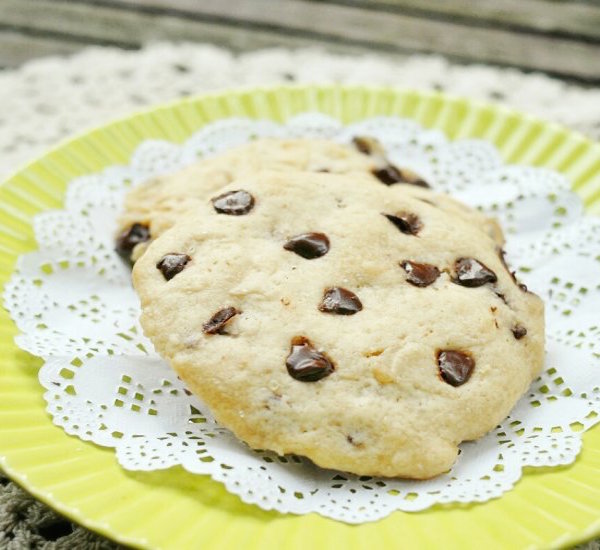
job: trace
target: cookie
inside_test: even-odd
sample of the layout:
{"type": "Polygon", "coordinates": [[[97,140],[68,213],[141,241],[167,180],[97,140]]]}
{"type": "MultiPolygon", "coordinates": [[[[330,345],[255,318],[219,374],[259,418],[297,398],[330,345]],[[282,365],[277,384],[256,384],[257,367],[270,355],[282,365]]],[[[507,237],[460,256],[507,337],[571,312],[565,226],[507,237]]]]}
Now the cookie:
{"type": "MultiPolygon", "coordinates": [[[[405,190],[416,194],[425,200],[434,200],[426,189],[428,185],[422,178],[410,171],[393,166],[387,160],[378,142],[367,138],[356,138],[354,145],[347,146],[324,140],[298,139],[294,140],[266,139],[255,141],[203,160],[174,174],[158,178],[132,190],[126,197],[123,213],[119,221],[117,249],[125,258],[137,259],[150,241],[175,224],[185,213],[197,211],[206,200],[234,180],[263,169],[282,171],[298,170],[305,171],[363,175],[362,183],[379,187],[384,183],[388,185],[400,183],[405,190]]],[[[450,199],[445,199],[437,205],[445,209],[468,212],[474,223],[486,228],[502,244],[502,235],[494,221],[450,199]]]]}
{"type": "Polygon", "coordinates": [[[133,267],[134,284],[141,300],[143,330],[192,391],[206,403],[220,423],[252,447],[306,456],[320,466],[361,474],[426,479],[446,471],[454,464],[461,441],[476,439],[498,425],[542,368],[544,336],[543,303],[512,278],[495,241],[467,217],[423,201],[400,187],[366,186],[359,175],[298,172],[260,172],[235,181],[201,204],[197,213],[186,218],[156,239],[133,267]]]}

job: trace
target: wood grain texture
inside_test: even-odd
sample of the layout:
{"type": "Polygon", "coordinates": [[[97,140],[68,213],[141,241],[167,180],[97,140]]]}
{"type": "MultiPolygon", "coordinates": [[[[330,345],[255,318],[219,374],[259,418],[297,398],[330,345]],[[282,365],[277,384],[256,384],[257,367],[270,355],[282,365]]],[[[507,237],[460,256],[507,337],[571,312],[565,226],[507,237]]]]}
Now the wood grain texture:
{"type": "Polygon", "coordinates": [[[71,42],[62,41],[55,38],[41,38],[12,31],[8,32],[0,32],[0,68],[15,66],[35,58],[52,55],[62,55],[74,53],[80,49],[81,45],[71,42]]]}
{"type": "MultiPolygon", "coordinates": [[[[477,26],[511,29],[515,31],[557,35],[582,40],[587,38],[600,40],[600,2],[591,3],[568,0],[263,0],[231,0],[227,1],[211,0],[115,0],[112,4],[127,5],[142,9],[146,8],[180,10],[196,13],[215,12],[225,14],[237,13],[240,18],[249,13],[264,13],[265,2],[269,13],[283,9],[294,14],[322,9],[326,10],[328,5],[340,8],[354,8],[365,14],[374,12],[406,15],[427,20],[439,20],[477,26]],[[312,9],[306,5],[312,3],[312,9]]],[[[326,20],[332,25],[338,24],[335,20],[326,20]]]]}
{"type": "Polygon", "coordinates": [[[206,41],[241,51],[273,46],[295,47],[313,45],[346,52],[374,50],[393,53],[417,52],[438,53],[460,60],[510,65],[532,70],[538,70],[600,82],[600,3],[536,0],[454,0],[450,1],[428,0],[60,0],[0,0],[0,21],[4,30],[31,31],[41,40],[50,40],[52,36],[66,37],[75,33],[82,42],[123,44],[135,47],[152,40],[206,41]]]}
{"type": "MultiPolygon", "coordinates": [[[[474,24],[483,24],[513,28],[533,32],[553,33],[578,38],[600,38],[600,2],[591,3],[566,0],[455,0],[448,1],[440,0],[329,0],[347,5],[359,6],[365,9],[376,9],[390,11],[407,11],[420,14],[424,17],[433,17],[472,22],[474,24]]],[[[144,0],[143,3],[153,3],[152,0],[144,0]]]]}
{"type": "MultiPolygon", "coordinates": [[[[358,7],[302,0],[253,0],[249,2],[224,2],[220,0],[204,0],[198,3],[191,0],[177,0],[170,2],[163,0],[143,0],[147,5],[194,10],[194,13],[259,25],[267,25],[284,30],[316,34],[340,41],[352,41],[392,50],[396,48],[445,54],[450,56],[517,65],[528,68],[577,74],[591,77],[600,76],[600,45],[545,36],[522,33],[518,35],[510,31],[417,17],[410,15],[362,9],[358,7]]],[[[135,0],[121,0],[122,4],[140,4],[135,0]]]]}
{"type": "Polygon", "coordinates": [[[76,2],[59,2],[55,0],[0,0],[0,30],[13,30],[39,37],[60,37],[65,40],[87,44],[102,44],[133,48],[148,42],[163,40],[198,42],[208,42],[227,47],[239,52],[274,46],[296,47],[325,46],[331,51],[343,53],[356,54],[365,51],[364,47],[350,43],[332,41],[318,37],[289,34],[284,36],[281,32],[249,26],[243,24],[200,19],[190,19],[186,17],[115,9],[98,5],[80,4],[76,2]]]}

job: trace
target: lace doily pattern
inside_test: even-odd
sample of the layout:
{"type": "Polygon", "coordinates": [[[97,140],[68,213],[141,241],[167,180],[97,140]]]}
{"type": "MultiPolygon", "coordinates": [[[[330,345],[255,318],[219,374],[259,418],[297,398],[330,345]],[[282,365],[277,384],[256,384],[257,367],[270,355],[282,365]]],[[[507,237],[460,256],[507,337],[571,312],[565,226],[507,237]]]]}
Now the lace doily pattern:
{"type": "Polygon", "coordinates": [[[415,511],[440,503],[484,501],[502,495],[520,478],[524,466],[554,466],[573,462],[581,447],[580,433],[597,422],[600,411],[600,328],[596,320],[600,305],[600,220],[584,216],[581,202],[561,175],[544,170],[503,164],[496,150],[488,142],[469,140],[450,142],[439,131],[425,130],[411,121],[388,117],[371,118],[347,127],[321,114],[305,114],[282,124],[233,118],[208,125],[182,145],[150,140],[139,146],[128,166],[116,167],[71,182],[64,210],[38,214],[34,227],[40,250],[20,258],[17,269],[4,294],[5,303],[20,331],[16,342],[23,349],[46,360],[38,375],[53,422],[70,434],[114,449],[123,468],[149,471],[179,465],[194,473],[209,475],[245,501],[269,509],[300,514],[312,512],[351,523],[374,521],[396,510],[415,511]],[[373,135],[383,143],[393,161],[426,177],[436,190],[450,193],[500,219],[508,234],[507,256],[519,275],[547,304],[547,360],[545,370],[502,424],[479,441],[463,443],[457,463],[450,472],[428,481],[380,479],[320,469],[303,458],[250,449],[217,424],[201,401],[190,393],[144,337],[138,321],[139,304],[130,282],[130,272],[113,251],[116,220],[125,193],[130,187],[257,136],[319,136],[347,144],[356,135],[373,135]]]}

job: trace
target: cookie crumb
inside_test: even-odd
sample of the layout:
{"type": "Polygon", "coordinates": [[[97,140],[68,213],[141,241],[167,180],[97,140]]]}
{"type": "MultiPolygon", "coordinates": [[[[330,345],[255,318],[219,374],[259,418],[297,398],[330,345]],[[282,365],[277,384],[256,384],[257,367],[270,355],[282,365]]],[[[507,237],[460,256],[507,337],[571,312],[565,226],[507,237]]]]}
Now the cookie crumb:
{"type": "Polygon", "coordinates": [[[384,351],[384,349],[382,348],[377,348],[379,349],[370,350],[366,350],[362,352],[362,355],[367,358],[372,357],[380,356],[384,351]]]}
{"type": "Polygon", "coordinates": [[[388,373],[383,370],[378,368],[374,368],[373,371],[373,375],[378,382],[383,385],[390,384],[394,382],[394,378],[389,375],[388,373]]]}
{"type": "Polygon", "coordinates": [[[355,447],[359,447],[359,448],[364,446],[364,444],[360,442],[357,442],[355,438],[350,435],[346,435],[346,439],[348,443],[355,447]]]}

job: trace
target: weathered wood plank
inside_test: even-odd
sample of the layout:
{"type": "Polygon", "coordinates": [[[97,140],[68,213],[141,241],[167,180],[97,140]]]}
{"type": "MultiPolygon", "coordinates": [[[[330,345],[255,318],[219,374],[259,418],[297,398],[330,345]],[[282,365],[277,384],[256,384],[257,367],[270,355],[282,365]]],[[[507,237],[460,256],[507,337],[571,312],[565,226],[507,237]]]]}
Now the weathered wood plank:
{"type": "MultiPolygon", "coordinates": [[[[152,15],[121,11],[103,7],[56,2],[52,0],[0,0],[0,29],[13,26],[17,29],[27,28],[39,36],[38,40],[44,40],[44,33],[50,33],[50,43],[56,34],[70,36],[83,44],[78,49],[85,44],[119,43],[132,47],[159,40],[165,40],[213,43],[240,52],[249,51],[267,47],[282,46],[293,48],[317,46],[326,46],[329,51],[350,54],[364,53],[364,47],[349,44],[337,43],[312,37],[284,36],[279,32],[267,31],[250,27],[221,24],[210,21],[193,21],[179,17],[152,15]]],[[[18,63],[24,58],[20,54],[18,63]]]]}
{"type": "Polygon", "coordinates": [[[600,78],[600,46],[534,35],[525,35],[504,30],[474,28],[461,24],[425,20],[400,14],[370,13],[351,7],[294,0],[254,0],[250,2],[223,2],[219,0],[203,0],[201,4],[190,0],[143,0],[146,7],[151,4],[155,11],[138,11],[139,0],[123,0],[105,5],[91,5],[87,2],[51,2],[47,0],[3,0],[0,9],[1,22],[5,25],[26,26],[40,32],[77,33],[88,37],[92,41],[122,41],[126,39],[135,45],[154,39],[209,41],[239,50],[278,45],[289,47],[320,44],[336,44],[338,50],[358,49],[368,46],[387,51],[435,51],[459,58],[516,65],[594,79],[600,78]],[[194,8],[195,18],[182,10],[187,6],[194,8]],[[174,4],[180,10],[173,13],[174,4]]]}
{"type": "MultiPolygon", "coordinates": [[[[411,15],[425,19],[431,17],[464,23],[474,26],[484,26],[509,27],[543,33],[555,33],[580,37],[600,39],[600,2],[596,5],[574,1],[537,0],[366,0],[291,0],[286,3],[291,11],[306,9],[303,5],[307,2],[324,9],[328,4],[359,9],[366,13],[372,10],[411,15]]],[[[115,4],[123,4],[140,7],[166,8],[200,13],[204,13],[206,6],[205,0],[200,1],[196,0],[116,0],[115,4]]],[[[257,11],[262,9],[255,0],[220,0],[223,13],[257,11]]],[[[281,0],[268,0],[272,7],[281,4],[281,0]]]]}
{"type": "MultiPolygon", "coordinates": [[[[541,32],[564,34],[570,34],[576,37],[586,37],[600,39],[600,2],[591,3],[574,1],[538,0],[387,0],[334,0],[346,5],[356,6],[365,9],[382,9],[395,11],[410,10],[427,14],[472,21],[475,25],[488,24],[502,26],[509,26],[541,32]]],[[[153,0],[138,0],[140,4],[154,4],[153,0]]],[[[176,5],[181,0],[174,0],[171,4],[176,5]]]]}
{"type": "Polygon", "coordinates": [[[54,39],[42,38],[25,35],[15,32],[0,32],[0,67],[5,68],[15,67],[34,58],[55,55],[63,55],[73,53],[81,49],[81,45],[71,42],[65,42],[54,39]]]}
{"type": "Polygon", "coordinates": [[[254,0],[250,2],[214,0],[144,0],[145,6],[151,6],[153,11],[143,11],[138,0],[123,0],[91,4],[77,1],[57,2],[46,0],[3,0],[2,20],[6,24],[27,25],[37,29],[67,32],[73,29],[99,39],[116,40],[125,38],[140,43],[154,39],[208,41],[242,50],[275,45],[293,47],[298,45],[332,43],[373,48],[390,52],[405,51],[436,52],[462,59],[513,65],[597,80],[600,76],[600,45],[533,34],[516,33],[501,29],[471,27],[467,24],[424,19],[397,13],[364,10],[350,6],[301,0],[254,0]]]}

